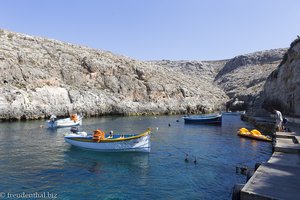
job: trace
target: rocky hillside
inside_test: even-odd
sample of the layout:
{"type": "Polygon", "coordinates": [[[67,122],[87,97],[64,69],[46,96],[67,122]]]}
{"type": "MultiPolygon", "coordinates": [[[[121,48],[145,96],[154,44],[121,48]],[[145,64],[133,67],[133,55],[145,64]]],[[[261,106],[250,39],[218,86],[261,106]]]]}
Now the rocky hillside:
{"type": "Polygon", "coordinates": [[[229,97],[231,100],[227,104],[227,108],[233,110],[248,110],[253,108],[254,101],[258,98],[260,93],[263,91],[265,82],[267,78],[276,68],[280,63],[287,49],[274,49],[272,50],[264,51],[238,56],[228,61],[215,77],[215,83],[221,87],[229,97]]]}
{"type": "Polygon", "coordinates": [[[88,116],[95,116],[113,114],[127,115],[205,113],[226,109],[235,110],[246,110],[253,114],[262,114],[266,112],[264,108],[274,107],[296,115],[300,115],[299,100],[299,39],[293,42],[290,49],[277,49],[242,55],[229,60],[211,61],[172,61],[168,60],[143,62],[108,52],[48,39],[0,30],[0,119],[34,119],[47,117],[52,113],[61,116],[67,116],[72,113],[82,113],[88,116]]]}
{"type": "Polygon", "coordinates": [[[263,51],[234,57],[233,59],[216,61],[171,61],[167,60],[159,61],[153,61],[151,62],[166,67],[167,67],[183,74],[187,75],[194,80],[202,80],[221,88],[226,93],[230,99],[226,104],[227,109],[234,111],[235,110],[253,110],[254,101],[258,98],[264,87],[263,87],[267,78],[276,68],[280,63],[287,49],[272,49],[274,50],[263,51]]]}
{"type": "Polygon", "coordinates": [[[213,83],[216,76],[229,60],[211,61],[177,61],[164,60],[160,61],[154,61],[150,62],[167,68],[171,68],[173,70],[189,76],[193,78],[194,79],[200,79],[207,82],[213,83]]]}
{"type": "MultiPolygon", "coordinates": [[[[15,33],[0,29],[0,119],[34,119],[47,117],[52,113],[61,116],[66,116],[72,113],[81,112],[88,116],[93,116],[111,114],[133,115],[142,114],[163,114],[212,112],[221,109],[229,99],[223,90],[211,83],[212,78],[205,79],[201,78],[196,79],[192,78],[187,74],[173,68],[149,62],[142,62],[107,52],[74,45],[53,40],[15,33]]],[[[209,73],[213,75],[219,70],[211,68],[209,73]]]]}
{"type": "Polygon", "coordinates": [[[300,39],[299,37],[294,41],[292,42],[282,61],[278,67],[271,73],[266,82],[264,86],[264,90],[261,95],[260,101],[256,101],[256,107],[261,107],[266,109],[264,110],[269,110],[272,108],[276,108],[282,111],[284,115],[295,116],[300,116],[300,39]]]}

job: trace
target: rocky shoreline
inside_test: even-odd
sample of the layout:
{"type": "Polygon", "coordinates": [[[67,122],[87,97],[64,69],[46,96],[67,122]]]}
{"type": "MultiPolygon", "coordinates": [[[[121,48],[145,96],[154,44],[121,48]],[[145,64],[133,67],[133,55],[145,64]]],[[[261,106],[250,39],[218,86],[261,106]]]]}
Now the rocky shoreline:
{"type": "MultiPolygon", "coordinates": [[[[247,110],[254,113],[258,112],[263,113],[263,108],[258,107],[266,100],[262,94],[270,95],[268,89],[276,87],[265,85],[266,80],[270,84],[270,76],[274,77],[275,72],[280,65],[278,75],[286,76],[282,70],[288,68],[299,62],[299,44],[297,43],[293,46],[293,50],[281,49],[276,49],[239,56],[229,60],[211,61],[140,61],[108,52],[71,44],[49,39],[11,32],[6,30],[0,30],[0,64],[1,68],[0,81],[0,120],[25,119],[36,119],[47,118],[52,112],[59,116],[67,116],[73,113],[82,113],[86,116],[117,115],[148,115],[209,113],[226,109],[237,110],[247,110]],[[288,58],[286,62],[281,63],[286,53],[288,58]],[[290,56],[296,56],[293,60],[290,56]]],[[[288,99],[295,108],[290,106],[289,111],[294,114],[299,114],[297,103],[299,99],[299,86],[291,92],[298,92],[293,97],[288,99]]],[[[293,79],[285,88],[294,89],[291,85],[298,82],[299,69],[295,67],[293,79]]]]}

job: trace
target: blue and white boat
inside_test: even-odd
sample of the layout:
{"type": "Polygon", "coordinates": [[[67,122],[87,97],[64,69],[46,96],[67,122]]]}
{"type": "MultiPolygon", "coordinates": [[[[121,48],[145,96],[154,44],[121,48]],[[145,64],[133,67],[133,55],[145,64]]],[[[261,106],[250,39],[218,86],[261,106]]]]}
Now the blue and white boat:
{"type": "Polygon", "coordinates": [[[204,124],[221,124],[222,122],[222,114],[208,114],[208,115],[186,116],[183,117],[183,118],[186,124],[187,123],[204,124]]]}
{"type": "Polygon", "coordinates": [[[132,151],[146,152],[150,152],[151,146],[150,138],[151,134],[151,130],[149,129],[143,133],[139,134],[119,134],[109,135],[100,130],[96,130],[93,135],[90,135],[85,132],[79,132],[67,134],[64,137],[65,141],[70,144],[74,146],[86,149],[94,150],[99,151],[113,152],[132,151]]]}

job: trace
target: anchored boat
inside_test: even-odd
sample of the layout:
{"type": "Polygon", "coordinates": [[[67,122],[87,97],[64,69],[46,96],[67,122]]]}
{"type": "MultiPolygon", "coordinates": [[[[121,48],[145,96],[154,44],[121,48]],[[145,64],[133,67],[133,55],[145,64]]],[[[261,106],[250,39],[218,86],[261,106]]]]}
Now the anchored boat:
{"type": "Polygon", "coordinates": [[[246,111],[237,111],[233,112],[230,111],[226,112],[222,112],[222,115],[242,115],[246,113],[246,111]]]}
{"type": "Polygon", "coordinates": [[[149,128],[148,130],[143,133],[139,134],[105,134],[103,131],[99,130],[94,131],[94,134],[89,135],[85,132],[70,133],[64,136],[65,141],[70,144],[74,146],[83,148],[88,149],[100,151],[107,151],[111,152],[118,151],[131,151],[150,152],[151,144],[150,140],[151,132],[149,128]]]}
{"type": "Polygon", "coordinates": [[[50,119],[47,122],[48,129],[49,128],[55,128],[66,127],[77,126],[82,124],[82,120],[83,116],[82,115],[72,114],[69,118],[61,119],[57,120],[55,115],[51,115],[50,119]]]}
{"type": "Polygon", "coordinates": [[[240,136],[254,139],[259,140],[265,141],[272,142],[272,138],[269,136],[268,136],[261,134],[261,132],[255,129],[254,129],[250,131],[249,130],[245,128],[241,128],[241,130],[240,128],[237,134],[240,136]]]}
{"type": "Polygon", "coordinates": [[[190,116],[184,116],[183,118],[185,122],[185,123],[189,123],[204,124],[221,124],[222,122],[222,115],[220,114],[209,114],[211,115],[206,115],[190,116]]]}

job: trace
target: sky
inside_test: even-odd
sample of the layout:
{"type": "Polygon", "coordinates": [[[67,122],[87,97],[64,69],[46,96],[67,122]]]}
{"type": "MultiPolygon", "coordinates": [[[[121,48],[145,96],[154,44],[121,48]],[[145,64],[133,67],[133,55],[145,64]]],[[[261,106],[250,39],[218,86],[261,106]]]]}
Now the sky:
{"type": "Polygon", "coordinates": [[[195,60],[199,61],[229,59],[239,55],[265,50],[289,47],[290,43],[300,35],[300,0],[295,0],[1,0],[0,9],[0,29],[36,36],[44,37],[107,51],[140,60],[195,60]]]}

